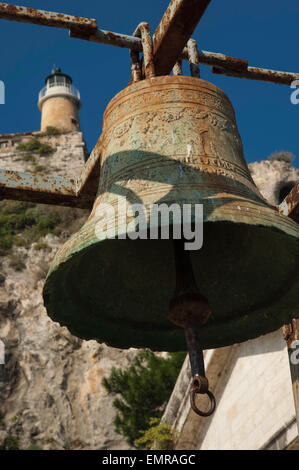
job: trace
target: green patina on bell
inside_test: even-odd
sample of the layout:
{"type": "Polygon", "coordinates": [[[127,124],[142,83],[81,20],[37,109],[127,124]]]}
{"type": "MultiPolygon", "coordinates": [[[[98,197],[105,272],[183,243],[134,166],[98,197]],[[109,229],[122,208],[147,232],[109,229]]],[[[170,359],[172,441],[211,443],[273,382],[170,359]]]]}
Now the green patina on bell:
{"type": "Polygon", "coordinates": [[[215,86],[198,78],[168,76],[141,81],[130,86],[115,97],[105,111],[102,140],[101,174],[97,199],[89,219],[82,229],[60,249],[51,268],[44,290],[45,305],[51,318],[68,327],[73,334],[84,339],[96,339],[118,348],[140,347],[168,351],[182,350],[186,348],[183,330],[168,320],[169,301],[173,298],[176,281],[173,240],[140,240],[120,239],[128,231],[118,204],[120,198],[130,204],[142,204],[147,210],[148,224],[151,204],[203,204],[204,216],[203,249],[190,252],[195,279],[200,291],[209,301],[212,313],[208,321],[201,329],[201,345],[206,349],[237,343],[271,332],[299,316],[298,238],[299,234],[298,224],[282,215],[265,201],[254,184],[246,164],[232,106],[225,94],[215,86]],[[100,220],[99,210],[106,203],[115,208],[116,225],[112,217],[106,220],[110,235],[115,235],[118,239],[101,238],[97,229],[100,220]]]}

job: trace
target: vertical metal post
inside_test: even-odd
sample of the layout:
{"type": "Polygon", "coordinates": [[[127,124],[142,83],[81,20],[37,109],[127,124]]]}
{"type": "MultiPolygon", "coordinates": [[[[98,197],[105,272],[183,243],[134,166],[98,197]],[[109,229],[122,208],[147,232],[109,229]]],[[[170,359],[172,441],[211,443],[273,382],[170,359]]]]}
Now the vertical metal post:
{"type": "Polygon", "coordinates": [[[196,41],[193,39],[189,39],[187,46],[189,58],[191,76],[194,77],[200,78],[199,57],[199,55],[196,41]]]}
{"type": "Polygon", "coordinates": [[[182,75],[182,59],[178,59],[178,60],[174,66],[173,71],[173,75],[182,75]]]}
{"type": "Polygon", "coordinates": [[[294,397],[296,415],[298,430],[299,433],[299,320],[294,319],[290,324],[283,327],[283,335],[285,340],[287,344],[291,375],[293,393],[294,397]]]}

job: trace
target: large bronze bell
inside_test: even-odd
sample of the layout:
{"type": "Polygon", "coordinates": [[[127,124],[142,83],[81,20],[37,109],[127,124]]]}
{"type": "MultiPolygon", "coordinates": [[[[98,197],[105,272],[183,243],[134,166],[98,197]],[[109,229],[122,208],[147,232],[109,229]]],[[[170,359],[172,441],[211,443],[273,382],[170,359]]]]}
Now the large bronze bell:
{"type": "Polygon", "coordinates": [[[201,329],[201,341],[204,348],[214,348],[244,341],[275,330],[299,315],[298,241],[299,231],[296,223],[280,214],[263,199],[252,179],[246,164],[232,106],[226,95],[216,86],[197,78],[181,76],[164,76],[134,83],[114,97],[105,111],[102,140],[101,174],[97,198],[92,213],[83,228],[66,243],[58,253],[48,276],[44,291],[45,304],[52,319],[68,327],[73,334],[84,339],[96,339],[118,348],[139,347],[172,351],[186,349],[183,329],[168,320],[169,301],[173,298],[176,281],[173,240],[137,240],[123,239],[128,229],[118,204],[119,197],[131,204],[136,203],[143,204],[150,212],[150,206],[155,203],[204,204],[204,236],[202,249],[189,252],[196,282],[202,295],[208,299],[212,313],[205,325],[201,329]],[[115,225],[111,218],[110,238],[100,239],[96,234],[99,208],[104,203],[113,204],[117,220],[115,225]]]}

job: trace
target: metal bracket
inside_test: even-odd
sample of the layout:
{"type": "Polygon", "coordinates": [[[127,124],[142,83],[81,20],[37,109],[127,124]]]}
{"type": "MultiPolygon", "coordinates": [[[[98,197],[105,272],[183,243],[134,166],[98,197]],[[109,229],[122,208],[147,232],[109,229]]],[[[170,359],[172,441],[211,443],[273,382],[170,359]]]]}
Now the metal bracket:
{"type": "Polygon", "coordinates": [[[298,223],[299,223],[299,184],[298,182],[287,196],[284,201],[280,204],[279,208],[279,212],[283,215],[289,217],[298,223]]]}

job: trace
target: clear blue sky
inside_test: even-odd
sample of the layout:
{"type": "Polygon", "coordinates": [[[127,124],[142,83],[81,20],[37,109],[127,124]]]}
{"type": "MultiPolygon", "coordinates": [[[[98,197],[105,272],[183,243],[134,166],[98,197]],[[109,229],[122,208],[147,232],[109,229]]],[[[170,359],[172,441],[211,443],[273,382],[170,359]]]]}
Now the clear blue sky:
{"type": "MultiPolygon", "coordinates": [[[[130,76],[129,54],[127,50],[69,38],[67,30],[63,30],[0,20],[1,61],[0,78],[6,85],[6,104],[0,106],[0,133],[19,132],[38,130],[40,125],[40,113],[37,107],[37,96],[54,63],[73,77],[74,83],[80,90],[82,98],[81,124],[90,151],[100,135],[102,117],[105,107],[111,98],[127,84],[130,76]]],[[[299,53],[298,34],[299,0],[252,0],[248,2],[237,0],[212,0],[205,16],[197,28],[194,36],[198,41],[200,48],[208,51],[221,52],[234,56],[248,59],[250,64],[281,70],[299,72],[299,53]]],[[[290,103],[290,87],[283,85],[277,85],[212,75],[208,66],[201,66],[202,78],[212,81],[227,93],[234,106],[246,156],[248,162],[264,159],[274,151],[287,150],[297,155],[295,165],[299,167],[299,141],[298,137],[299,105],[295,106],[290,103]]],[[[154,31],[170,0],[131,1],[116,0],[106,1],[84,0],[20,0],[19,4],[30,7],[96,18],[99,28],[127,34],[131,34],[140,21],[148,21],[154,31]]]]}

